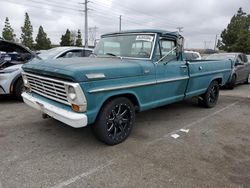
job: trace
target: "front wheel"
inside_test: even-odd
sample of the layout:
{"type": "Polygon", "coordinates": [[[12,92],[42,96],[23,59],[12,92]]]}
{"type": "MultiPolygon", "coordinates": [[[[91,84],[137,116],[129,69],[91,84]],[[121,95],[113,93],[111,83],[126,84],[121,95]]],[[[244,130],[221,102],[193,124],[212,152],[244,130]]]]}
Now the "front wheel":
{"type": "Polygon", "coordinates": [[[217,81],[213,81],[209,86],[205,94],[202,95],[201,98],[198,99],[199,104],[207,108],[211,108],[215,106],[216,106],[219,96],[219,89],[220,87],[218,82],[217,81]]]}
{"type": "Polygon", "coordinates": [[[117,98],[112,100],[105,104],[100,113],[95,124],[94,126],[93,124],[93,131],[96,137],[101,141],[107,144],[108,145],[115,145],[120,143],[127,139],[127,138],[130,134],[135,120],[135,111],[134,106],[131,102],[131,101],[126,98],[120,97],[122,98],[117,98]]]}
{"type": "Polygon", "coordinates": [[[22,79],[18,79],[18,80],[15,85],[14,89],[14,93],[16,97],[19,101],[23,101],[22,96],[21,95],[24,90],[23,80],[22,79]]]}

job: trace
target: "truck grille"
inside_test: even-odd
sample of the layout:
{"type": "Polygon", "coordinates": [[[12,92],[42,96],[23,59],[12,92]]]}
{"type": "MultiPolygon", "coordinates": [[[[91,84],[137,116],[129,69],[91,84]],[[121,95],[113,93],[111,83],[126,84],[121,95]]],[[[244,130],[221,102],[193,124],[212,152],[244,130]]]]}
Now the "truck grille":
{"type": "Polygon", "coordinates": [[[65,85],[63,81],[53,79],[35,75],[27,73],[23,73],[27,78],[28,82],[30,86],[31,91],[51,99],[65,104],[70,105],[70,104],[67,99],[67,94],[65,89],[65,85]]]}

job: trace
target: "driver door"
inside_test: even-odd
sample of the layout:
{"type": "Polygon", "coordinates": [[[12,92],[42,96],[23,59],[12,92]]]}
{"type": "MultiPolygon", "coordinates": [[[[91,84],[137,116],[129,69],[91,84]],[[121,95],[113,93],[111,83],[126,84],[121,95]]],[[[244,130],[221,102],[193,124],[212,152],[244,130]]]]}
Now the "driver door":
{"type": "Polygon", "coordinates": [[[166,56],[164,59],[156,64],[156,72],[157,88],[157,96],[166,104],[184,99],[186,89],[188,81],[188,66],[187,66],[185,61],[181,60],[178,60],[178,59],[175,48],[176,46],[176,41],[171,40],[167,39],[161,39],[158,44],[157,47],[156,56],[158,60],[163,57],[166,56]]]}

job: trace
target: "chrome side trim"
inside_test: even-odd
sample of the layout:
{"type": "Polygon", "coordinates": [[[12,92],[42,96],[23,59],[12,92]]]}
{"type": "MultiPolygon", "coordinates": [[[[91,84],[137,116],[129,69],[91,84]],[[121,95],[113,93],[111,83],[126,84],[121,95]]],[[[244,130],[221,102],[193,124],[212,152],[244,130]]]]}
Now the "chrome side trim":
{"type": "Polygon", "coordinates": [[[214,74],[226,72],[230,72],[229,71],[231,72],[233,70],[229,69],[222,69],[224,70],[219,70],[207,72],[199,72],[195,74],[191,74],[190,77],[191,78],[195,78],[196,77],[209,75],[214,74]]]}
{"type": "Polygon", "coordinates": [[[89,93],[94,93],[101,92],[110,91],[122,89],[126,89],[131,88],[144,86],[156,84],[156,81],[152,82],[147,82],[143,83],[131,84],[120,86],[108,87],[104,88],[94,89],[87,92],[89,93]]]}
{"type": "Polygon", "coordinates": [[[183,80],[189,79],[189,77],[187,76],[183,77],[179,77],[171,79],[167,79],[157,80],[157,84],[164,83],[173,82],[183,80]]]}
{"type": "Polygon", "coordinates": [[[153,85],[165,83],[178,81],[183,80],[189,79],[189,77],[187,76],[183,77],[181,77],[170,79],[166,79],[157,81],[145,82],[141,83],[131,84],[120,86],[109,87],[103,88],[95,89],[88,91],[88,93],[92,93],[103,92],[116,90],[123,89],[133,88],[137,87],[153,85]]]}

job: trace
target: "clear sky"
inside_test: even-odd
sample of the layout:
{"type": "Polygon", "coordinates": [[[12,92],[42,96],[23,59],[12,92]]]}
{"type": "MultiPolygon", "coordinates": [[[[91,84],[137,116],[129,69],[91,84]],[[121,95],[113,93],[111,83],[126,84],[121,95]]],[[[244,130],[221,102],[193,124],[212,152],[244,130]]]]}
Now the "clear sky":
{"type": "MultiPolygon", "coordinates": [[[[183,34],[186,39],[186,43],[185,47],[192,48],[204,48],[204,41],[206,41],[206,47],[213,48],[216,34],[220,34],[222,30],[226,27],[232,17],[241,6],[245,12],[250,13],[250,0],[155,0],[151,1],[143,0],[90,0],[89,7],[89,27],[97,27],[96,39],[102,34],[108,32],[118,31],[119,27],[119,16],[122,15],[122,30],[130,29],[151,28],[163,29],[172,31],[176,31],[178,27],[183,27],[183,34]]],[[[64,34],[67,28],[75,31],[80,28],[83,35],[84,27],[84,13],[79,10],[83,10],[84,6],[80,4],[81,0],[0,0],[0,32],[4,25],[5,17],[9,17],[11,24],[19,38],[24,19],[24,13],[28,11],[34,30],[34,39],[41,24],[53,43],[59,43],[62,34],[64,34]]],[[[91,31],[90,36],[94,33],[91,31]]]]}

